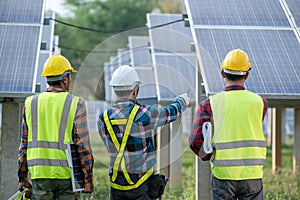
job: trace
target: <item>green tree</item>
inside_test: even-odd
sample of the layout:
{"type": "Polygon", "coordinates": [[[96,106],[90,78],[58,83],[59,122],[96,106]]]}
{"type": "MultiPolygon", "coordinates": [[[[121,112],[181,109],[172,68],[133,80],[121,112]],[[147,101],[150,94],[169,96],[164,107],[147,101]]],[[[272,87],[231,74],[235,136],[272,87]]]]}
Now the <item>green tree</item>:
{"type": "Polygon", "coordinates": [[[151,0],[105,0],[107,1],[99,0],[93,0],[89,1],[79,0],[66,0],[66,6],[71,8],[72,16],[65,18],[58,17],[58,20],[83,27],[87,27],[99,30],[105,30],[111,33],[103,33],[84,30],[64,25],[65,24],[57,23],[57,24],[55,33],[60,36],[59,42],[63,54],[70,59],[75,68],[79,68],[81,63],[88,53],[80,50],[92,50],[97,45],[107,38],[121,31],[145,26],[146,20],[146,13],[151,12],[154,6],[151,0]]]}

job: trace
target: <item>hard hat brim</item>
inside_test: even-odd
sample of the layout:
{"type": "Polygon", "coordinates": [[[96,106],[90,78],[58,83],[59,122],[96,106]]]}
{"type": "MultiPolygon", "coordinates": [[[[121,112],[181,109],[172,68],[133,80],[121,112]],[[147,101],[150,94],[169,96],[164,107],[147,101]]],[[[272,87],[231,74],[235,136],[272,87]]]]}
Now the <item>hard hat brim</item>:
{"type": "Polygon", "coordinates": [[[231,74],[234,75],[244,75],[249,71],[238,71],[226,69],[223,69],[225,73],[231,74]]]}

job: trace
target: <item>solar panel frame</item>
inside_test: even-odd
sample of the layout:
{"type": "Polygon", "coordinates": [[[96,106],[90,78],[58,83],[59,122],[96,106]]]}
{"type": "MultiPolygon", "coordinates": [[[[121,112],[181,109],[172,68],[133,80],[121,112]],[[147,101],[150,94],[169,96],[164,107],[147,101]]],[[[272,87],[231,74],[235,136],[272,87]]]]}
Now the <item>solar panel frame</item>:
{"type": "Polygon", "coordinates": [[[284,0],[285,3],[289,9],[291,16],[294,20],[297,27],[300,27],[300,1],[294,0],[284,0]]]}

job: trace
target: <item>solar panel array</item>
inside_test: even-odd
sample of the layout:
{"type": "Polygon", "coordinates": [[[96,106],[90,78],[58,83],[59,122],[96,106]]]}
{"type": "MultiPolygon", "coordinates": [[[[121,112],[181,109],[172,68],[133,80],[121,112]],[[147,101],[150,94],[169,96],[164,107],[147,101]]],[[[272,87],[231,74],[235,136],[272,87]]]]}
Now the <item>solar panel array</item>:
{"type": "MultiPolygon", "coordinates": [[[[300,51],[299,38],[295,33],[295,29],[290,23],[286,10],[281,2],[276,0],[268,0],[264,1],[256,0],[245,0],[241,1],[230,0],[225,2],[220,0],[185,0],[194,39],[196,44],[197,56],[200,63],[200,67],[207,95],[224,90],[224,84],[223,79],[220,74],[221,69],[220,64],[230,50],[237,48],[243,49],[248,53],[252,67],[249,78],[246,82],[247,89],[260,94],[266,94],[275,96],[284,94],[291,95],[296,95],[300,93],[300,51]]],[[[292,12],[299,13],[300,2],[286,0],[293,7],[292,12]]]]}
{"type": "MultiPolygon", "coordinates": [[[[193,41],[190,28],[185,26],[183,19],[182,21],[177,22],[157,28],[149,28],[149,34],[151,47],[153,48],[152,53],[153,62],[155,70],[154,69],[156,79],[158,98],[159,101],[170,101],[174,99],[174,97],[185,92],[190,91],[190,95],[193,99],[195,98],[196,78],[196,53],[191,51],[191,45],[193,41]]],[[[182,15],[178,14],[147,14],[147,21],[148,27],[154,27],[162,24],[166,24],[172,22],[182,19],[182,15]]]]}
{"type": "Polygon", "coordinates": [[[33,93],[35,90],[35,84],[38,61],[38,56],[40,44],[41,26],[44,13],[43,10],[44,0],[11,0],[9,1],[1,1],[0,6],[0,54],[1,58],[0,63],[1,70],[0,77],[0,92],[12,96],[17,93],[33,93]]]}

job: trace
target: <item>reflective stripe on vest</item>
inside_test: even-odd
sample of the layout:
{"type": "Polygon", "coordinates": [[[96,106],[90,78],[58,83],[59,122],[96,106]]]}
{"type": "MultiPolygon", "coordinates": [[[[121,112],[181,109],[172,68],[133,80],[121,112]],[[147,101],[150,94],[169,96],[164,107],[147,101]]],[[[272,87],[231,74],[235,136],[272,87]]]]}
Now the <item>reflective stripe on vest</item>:
{"type": "Polygon", "coordinates": [[[214,125],[214,134],[212,140],[215,150],[211,162],[212,173],[219,179],[240,180],[262,178],[263,174],[263,167],[266,156],[266,147],[264,135],[262,131],[263,107],[264,106],[261,97],[246,90],[236,90],[232,91],[222,92],[210,97],[210,101],[213,115],[214,125]]]}
{"type": "Polygon", "coordinates": [[[122,190],[129,190],[137,188],[153,174],[153,170],[152,168],[149,170],[135,183],[131,180],[126,168],[124,156],[124,151],[132,126],[134,119],[139,108],[139,106],[135,105],[132,110],[130,114],[128,119],[120,119],[110,120],[108,117],[107,110],[104,114],[104,121],[106,125],[108,131],[113,143],[118,151],[119,151],[114,163],[111,180],[111,187],[115,189],[122,190]],[[112,125],[122,125],[126,124],[126,127],[123,135],[121,144],[119,143],[112,127],[112,125]],[[116,179],[118,174],[118,170],[120,165],[125,178],[129,185],[125,186],[114,183],[116,179]]]}
{"type": "Polygon", "coordinates": [[[72,132],[76,110],[79,98],[66,92],[45,92],[28,98],[25,100],[26,113],[26,117],[28,128],[28,140],[27,159],[30,175],[32,179],[41,178],[54,178],[63,179],[70,178],[70,171],[65,152],[67,142],[72,142],[72,132]]]}

